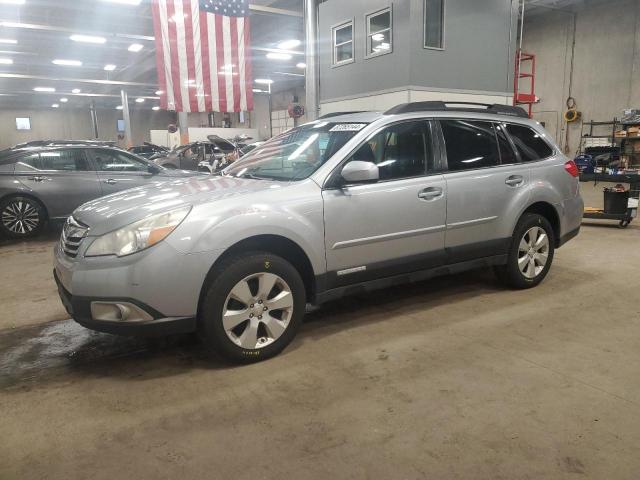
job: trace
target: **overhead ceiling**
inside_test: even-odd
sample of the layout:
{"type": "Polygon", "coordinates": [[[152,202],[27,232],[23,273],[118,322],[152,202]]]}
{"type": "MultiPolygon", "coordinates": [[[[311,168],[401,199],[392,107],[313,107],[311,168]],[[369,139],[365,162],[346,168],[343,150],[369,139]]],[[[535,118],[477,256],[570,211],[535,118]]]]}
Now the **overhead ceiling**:
{"type": "Polygon", "coordinates": [[[600,3],[605,3],[612,0],[525,0],[525,18],[528,16],[536,16],[547,13],[551,13],[559,11],[571,12],[600,3]]]}
{"type": "MultiPolygon", "coordinates": [[[[144,0],[138,5],[128,5],[112,0],[0,0],[0,108],[51,108],[54,103],[61,108],[87,108],[92,100],[98,108],[116,108],[120,103],[120,89],[126,89],[131,104],[138,108],[150,108],[158,104],[154,36],[151,12],[151,0],[144,0]],[[69,37],[74,34],[97,35],[106,38],[106,44],[97,44],[74,42],[69,37]],[[55,59],[82,61],[82,66],[66,66],[52,64],[55,59]],[[127,49],[134,43],[142,44],[142,50],[136,53],[127,49]],[[55,92],[33,92],[36,87],[56,88],[55,92]],[[114,71],[105,71],[104,67],[109,64],[116,66],[114,71]],[[145,98],[144,103],[134,103],[133,98],[145,98]],[[10,59],[14,64],[3,64],[1,59],[10,59]],[[72,89],[80,89],[81,93],[73,94],[72,89]],[[69,99],[66,103],[60,103],[61,98],[69,99]],[[4,43],[3,39],[18,42],[4,43]]],[[[292,39],[303,40],[302,0],[252,0],[251,16],[254,78],[272,78],[275,91],[303,84],[305,71],[295,66],[304,60],[302,45],[294,49],[300,53],[289,60],[270,60],[266,58],[264,48],[276,48],[281,41],[292,39]]]]}

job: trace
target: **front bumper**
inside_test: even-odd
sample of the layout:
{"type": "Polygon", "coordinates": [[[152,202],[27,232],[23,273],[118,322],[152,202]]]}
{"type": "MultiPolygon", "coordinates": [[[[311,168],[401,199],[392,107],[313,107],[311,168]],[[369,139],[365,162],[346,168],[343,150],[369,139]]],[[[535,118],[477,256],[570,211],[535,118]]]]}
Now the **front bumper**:
{"type": "Polygon", "coordinates": [[[61,301],[69,314],[76,322],[85,327],[93,330],[120,335],[150,336],[159,335],[166,335],[195,332],[196,328],[196,317],[166,317],[149,306],[130,298],[97,298],[74,296],[66,289],[59,278],[57,271],[54,269],[53,274],[61,301]],[[115,321],[97,320],[93,318],[91,306],[96,302],[106,302],[134,304],[149,315],[152,319],[143,321],[115,321]]]}

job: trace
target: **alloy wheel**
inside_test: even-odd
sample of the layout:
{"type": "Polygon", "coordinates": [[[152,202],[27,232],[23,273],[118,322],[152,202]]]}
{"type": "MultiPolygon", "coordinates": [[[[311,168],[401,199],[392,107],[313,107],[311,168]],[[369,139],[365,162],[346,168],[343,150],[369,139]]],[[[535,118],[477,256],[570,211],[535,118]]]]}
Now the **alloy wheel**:
{"type": "Polygon", "coordinates": [[[533,279],[542,273],[548,261],[549,251],[549,238],[545,230],[536,225],[525,232],[519,244],[518,259],[518,267],[521,273],[528,279],[533,279]]]}
{"type": "Polygon", "coordinates": [[[4,227],[9,231],[15,234],[22,235],[26,235],[37,229],[40,223],[40,215],[36,207],[29,202],[22,200],[16,200],[6,206],[2,212],[2,222],[4,227]]]}
{"type": "Polygon", "coordinates": [[[263,348],[271,344],[281,337],[286,330],[292,317],[294,301],[292,292],[288,284],[279,276],[271,273],[261,272],[246,277],[237,283],[231,290],[225,301],[222,314],[223,327],[230,340],[240,347],[246,349],[258,349],[263,348]]]}

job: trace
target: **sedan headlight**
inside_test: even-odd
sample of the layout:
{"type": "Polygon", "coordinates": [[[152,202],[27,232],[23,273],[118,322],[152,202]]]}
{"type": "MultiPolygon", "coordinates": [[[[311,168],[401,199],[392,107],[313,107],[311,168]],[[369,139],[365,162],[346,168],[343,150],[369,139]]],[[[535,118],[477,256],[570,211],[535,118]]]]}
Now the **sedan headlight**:
{"type": "Polygon", "coordinates": [[[84,255],[89,257],[96,256],[115,255],[120,257],[132,254],[150,247],[165,239],[187,216],[192,207],[188,206],[154,215],[99,237],[92,243],[84,255]]]}

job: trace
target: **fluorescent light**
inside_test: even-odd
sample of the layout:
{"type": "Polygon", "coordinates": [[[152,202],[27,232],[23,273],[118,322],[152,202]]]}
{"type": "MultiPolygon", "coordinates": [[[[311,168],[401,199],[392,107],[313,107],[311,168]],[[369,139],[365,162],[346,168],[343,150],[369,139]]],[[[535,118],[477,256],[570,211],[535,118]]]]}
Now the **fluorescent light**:
{"type": "Polygon", "coordinates": [[[287,40],[279,43],[278,46],[279,49],[287,50],[295,48],[301,45],[302,41],[295,39],[290,39],[292,40],[287,40]]]}
{"type": "Polygon", "coordinates": [[[292,57],[292,55],[286,53],[282,53],[270,52],[266,54],[267,59],[278,60],[290,60],[292,57]]]}
{"type": "Polygon", "coordinates": [[[136,98],[136,103],[141,103],[145,102],[145,99],[143,98],[136,98]]]}
{"type": "Polygon", "coordinates": [[[70,36],[71,41],[87,43],[102,44],[106,43],[106,38],[97,36],[85,35],[79,34],[75,34],[70,36]]]}
{"type": "Polygon", "coordinates": [[[51,87],[36,87],[32,89],[37,92],[54,92],[56,91],[55,88],[51,87]]]}
{"type": "Polygon", "coordinates": [[[13,64],[13,60],[9,58],[0,58],[0,64],[6,65],[10,65],[13,64]]]}
{"type": "Polygon", "coordinates": [[[60,98],[60,102],[62,103],[66,103],[68,102],[68,98],[64,97],[62,98],[60,98]]]}
{"type": "Polygon", "coordinates": [[[153,109],[152,110],[156,111],[160,110],[160,107],[159,106],[155,106],[151,108],[153,109]]]}
{"type": "Polygon", "coordinates": [[[52,104],[51,107],[54,108],[59,108],[59,104],[55,103],[56,104],[52,104]]]}
{"type": "Polygon", "coordinates": [[[263,90],[262,89],[254,88],[253,91],[255,93],[263,93],[263,90]]]}
{"type": "Polygon", "coordinates": [[[52,61],[53,64],[63,66],[82,66],[82,62],[77,60],[56,59],[52,61]]]}
{"type": "Polygon", "coordinates": [[[108,64],[104,66],[104,70],[107,71],[114,71],[116,69],[116,65],[112,64],[108,64]]]}
{"type": "Polygon", "coordinates": [[[25,0],[0,0],[0,4],[4,4],[21,5],[25,4],[25,0]]]}
{"type": "Polygon", "coordinates": [[[142,50],[143,49],[143,45],[134,43],[135,44],[131,44],[128,48],[128,51],[133,52],[138,52],[142,50]]]}
{"type": "Polygon", "coordinates": [[[104,1],[114,3],[136,6],[140,5],[141,1],[142,0],[101,0],[104,1]]]}
{"type": "Polygon", "coordinates": [[[18,43],[17,40],[13,39],[0,38],[0,44],[16,44],[18,43]]]}
{"type": "Polygon", "coordinates": [[[297,63],[296,66],[297,68],[304,69],[307,67],[306,63],[300,62],[301,63],[297,63]]]}
{"type": "Polygon", "coordinates": [[[159,95],[158,96],[163,94],[165,92],[161,90],[157,90],[155,93],[155,95],[159,95]]]}
{"type": "Polygon", "coordinates": [[[120,105],[115,108],[118,110],[123,110],[123,106],[121,105],[120,105]]]}
{"type": "Polygon", "coordinates": [[[260,84],[264,84],[269,85],[273,83],[274,81],[270,79],[255,79],[255,83],[260,84]]]}
{"type": "Polygon", "coordinates": [[[77,94],[81,93],[81,89],[76,88],[72,90],[72,92],[73,94],[77,94]]]}

